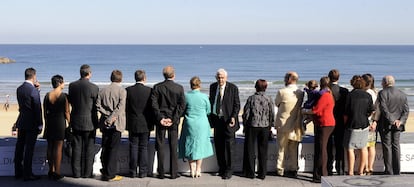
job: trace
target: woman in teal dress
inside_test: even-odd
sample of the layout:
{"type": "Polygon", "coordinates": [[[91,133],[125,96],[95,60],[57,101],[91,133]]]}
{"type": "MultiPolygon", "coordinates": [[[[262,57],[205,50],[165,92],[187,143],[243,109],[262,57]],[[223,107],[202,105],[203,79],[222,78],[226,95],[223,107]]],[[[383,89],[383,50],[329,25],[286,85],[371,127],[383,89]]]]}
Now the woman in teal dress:
{"type": "Polygon", "coordinates": [[[212,144],[210,140],[211,131],[210,130],[210,125],[207,116],[210,112],[210,104],[208,96],[205,94],[200,92],[201,84],[199,77],[194,77],[190,79],[190,84],[192,91],[190,91],[185,94],[186,104],[186,108],[184,121],[179,142],[179,158],[183,158],[188,159],[191,173],[191,175],[193,178],[201,176],[202,159],[213,155],[213,151],[212,144]]]}

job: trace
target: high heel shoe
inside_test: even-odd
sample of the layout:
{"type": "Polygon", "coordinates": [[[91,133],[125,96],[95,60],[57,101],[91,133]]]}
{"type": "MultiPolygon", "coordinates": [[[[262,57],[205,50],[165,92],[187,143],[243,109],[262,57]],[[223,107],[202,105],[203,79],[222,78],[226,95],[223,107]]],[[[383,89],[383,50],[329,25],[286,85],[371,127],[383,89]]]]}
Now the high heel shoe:
{"type": "Polygon", "coordinates": [[[196,178],[197,178],[201,177],[201,173],[202,172],[198,171],[196,173],[196,178]]]}
{"type": "Polygon", "coordinates": [[[195,178],[196,174],[197,173],[193,170],[191,170],[191,177],[194,178],[195,178]]]}

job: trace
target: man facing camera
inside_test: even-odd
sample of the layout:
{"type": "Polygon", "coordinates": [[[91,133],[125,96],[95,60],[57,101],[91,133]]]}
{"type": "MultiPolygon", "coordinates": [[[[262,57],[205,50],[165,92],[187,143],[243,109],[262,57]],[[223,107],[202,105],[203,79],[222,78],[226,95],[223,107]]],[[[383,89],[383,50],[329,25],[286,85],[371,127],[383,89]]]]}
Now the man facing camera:
{"type": "Polygon", "coordinates": [[[227,72],[223,69],[218,69],[216,75],[217,82],[211,84],[210,89],[209,96],[212,109],[211,108],[210,120],[211,124],[214,129],[214,141],[217,161],[219,168],[218,175],[222,177],[222,179],[229,179],[232,177],[233,169],[233,156],[235,144],[235,132],[240,128],[238,118],[240,108],[239,91],[237,86],[227,81],[227,72]]]}

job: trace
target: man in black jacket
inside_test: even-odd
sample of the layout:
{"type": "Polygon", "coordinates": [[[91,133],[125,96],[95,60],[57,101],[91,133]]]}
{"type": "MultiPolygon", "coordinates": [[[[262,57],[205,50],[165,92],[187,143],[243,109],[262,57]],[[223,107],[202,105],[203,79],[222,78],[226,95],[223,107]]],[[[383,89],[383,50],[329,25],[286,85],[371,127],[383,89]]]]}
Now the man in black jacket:
{"type": "Polygon", "coordinates": [[[17,97],[19,108],[19,115],[16,124],[18,130],[14,161],[15,165],[15,178],[18,179],[23,177],[25,181],[32,180],[36,180],[41,178],[32,174],[32,161],[37,135],[41,132],[43,127],[42,112],[39,90],[39,85],[36,78],[36,70],[32,68],[27,68],[25,71],[25,81],[22,85],[17,88],[17,97]]]}
{"type": "Polygon", "coordinates": [[[235,132],[240,128],[238,119],[238,115],[240,110],[240,104],[238,87],[235,85],[227,81],[227,72],[223,69],[218,69],[216,75],[217,82],[211,84],[210,89],[209,96],[212,109],[211,108],[210,120],[211,124],[214,129],[214,139],[217,162],[219,167],[218,175],[222,177],[222,179],[229,179],[232,177],[233,169],[233,155],[235,143],[235,132]]]}
{"type": "Polygon", "coordinates": [[[148,167],[148,142],[150,133],[154,128],[154,115],[151,104],[151,95],[152,89],[144,85],[146,81],[146,75],[144,70],[137,70],[135,73],[136,84],[132,86],[126,88],[127,92],[126,111],[127,120],[127,124],[126,128],[129,132],[130,152],[130,164],[129,162],[130,175],[132,178],[135,177],[143,178],[147,176],[149,168],[151,172],[153,170],[148,167]],[[139,173],[137,176],[137,165],[139,168],[139,173]]]}
{"type": "Polygon", "coordinates": [[[178,173],[178,155],[177,151],[178,137],[178,126],[185,109],[185,101],[184,90],[182,86],[174,82],[175,76],[175,69],[171,66],[167,66],[163,68],[163,75],[165,79],[163,82],[156,84],[153,88],[153,92],[151,97],[152,103],[152,107],[154,111],[157,126],[156,131],[156,145],[158,164],[158,169],[159,178],[162,179],[164,178],[164,159],[165,135],[168,131],[168,136],[170,152],[170,167],[171,179],[174,179],[180,177],[178,173]]]}
{"type": "Polygon", "coordinates": [[[80,74],[81,78],[74,82],[70,83],[69,88],[69,101],[72,107],[71,116],[71,121],[70,125],[73,130],[73,140],[72,142],[73,150],[71,163],[72,167],[73,177],[78,178],[80,177],[85,178],[93,177],[94,147],[96,135],[96,129],[98,126],[98,120],[96,102],[99,91],[99,87],[89,81],[92,75],[90,66],[85,64],[80,67],[80,74]]]}

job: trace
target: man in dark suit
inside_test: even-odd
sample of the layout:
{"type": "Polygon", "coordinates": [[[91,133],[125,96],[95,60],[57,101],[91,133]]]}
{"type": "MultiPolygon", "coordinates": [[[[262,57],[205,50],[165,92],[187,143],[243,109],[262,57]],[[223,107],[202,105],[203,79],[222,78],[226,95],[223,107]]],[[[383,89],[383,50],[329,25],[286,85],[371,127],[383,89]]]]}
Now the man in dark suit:
{"type": "Polygon", "coordinates": [[[156,145],[158,164],[158,169],[159,178],[163,179],[165,174],[164,169],[164,157],[165,133],[168,132],[168,136],[170,152],[170,167],[171,179],[174,179],[180,177],[177,171],[178,169],[178,162],[177,164],[178,156],[177,150],[178,136],[178,126],[185,109],[185,101],[184,90],[182,86],[174,82],[175,76],[175,72],[173,66],[167,66],[163,68],[163,75],[166,80],[153,86],[153,91],[151,97],[152,103],[152,107],[154,111],[157,126],[156,131],[156,145]]]}
{"type": "Polygon", "coordinates": [[[130,150],[130,164],[129,162],[130,175],[132,178],[135,177],[143,178],[147,176],[149,167],[148,164],[148,144],[150,133],[154,128],[154,113],[152,109],[151,95],[152,89],[144,85],[146,81],[146,75],[144,70],[137,70],[135,73],[136,84],[132,86],[126,88],[127,92],[126,109],[127,122],[126,127],[129,133],[130,150]],[[137,176],[137,165],[139,168],[139,173],[137,176]]]}
{"type": "Polygon", "coordinates": [[[80,67],[80,74],[81,78],[74,82],[70,83],[69,88],[69,101],[72,107],[70,125],[73,131],[73,139],[72,143],[73,149],[72,158],[71,162],[73,175],[76,178],[82,177],[83,178],[88,178],[93,177],[94,147],[96,135],[96,129],[98,126],[98,120],[96,104],[97,97],[99,92],[99,87],[89,81],[92,75],[90,66],[85,64],[80,67]]]}
{"type": "Polygon", "coordinates": [[[126,90],[121,86],[122,78],[122,72],[119,70],[113,70],[111,74],[111,84],[100,91],[98,97],[96,104],[97,109],[101,115],[99,123],[99,127],[102,133],[102,150],[101,155],[102,171],[102,180],[107,181],[118,181],[122,179],[123,176],[117,175],[118,171],[118,155],[121,139],[121,133],[125,130],[126,124],[125,105],[126,107],[126,90]]]}
{"type": "Polygon", "coordinates": [[[22,85],[17,88],[17,97],[19,108],[19,115],[16,124],[18,131],[17,140],[15,150],[15,155],[14,159],[15,167],[15,178],[18,179],[23,177],[25,181],[32,180],[36,180],[41,178],[36,176],[32,173],[32,162],[33,154],[37,136],[41,132],[43,127],[42,114],[41,103],[39,91],[39,85],[37,81],[36,74],[36,70],[33,68],[27,68],[25,71],[25,81],[22,85]]]}
{"type": "Polygon", "coordinates": [[[216,75],[217,82],[211,84],[210,87],[209,96],[212,109],[211,108],[212,114],[209,116],[211,124],[214,129],[214,139],[217,161],[219,168],[218,174],[224,179],[231,179],[233,171],[232,159],[235,143],[235,132],[240,128],[238,119],[238,115],[240,110],[240,104],[238,87],[235,85],[227,81],[227,72],[223,69],[218,69],[216,75]]]}
{"type": "Polygon", "coordinates": [[[383,89],[378,93],[379,111],[377,111],[374,119],[378,124],[378,130],[380,133],[381,138],[384,161],[385,171],[384,173],[388,175],[400,175],[400,133],[406,129],[404,127],[408,117],[409,112],[409,108],[406,94],[400,90],[394,87],[395,81],[393,76],[388,75],[382,78],[382,85],[383,89]]]}
{"type": "Polygon", "coordinates": [[[328,175],[332,175],[333,166],[333,162],[335,159],[335,168],[338,175],[344,175],[345,163],[345,154],[343,144],[343,140],[345,129],[344,121],[344,117],[345,105],[348,93],[349,92],[347,88],[341,87],[338,83],[340,75],[339,71],[336,69],[332,69],[328,74],[330,81],[330,88],[334,97],[335,101],[334,111],[335,125],[334,131],[329,139],[327,148],[328,150],[328,161],[327,165],[328,175]],[[334,158],[333,151],[333,143],[335,148],[335,156],[334,158]]]}

